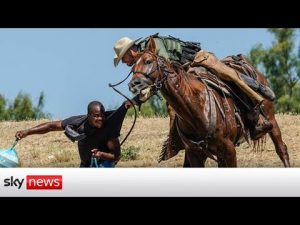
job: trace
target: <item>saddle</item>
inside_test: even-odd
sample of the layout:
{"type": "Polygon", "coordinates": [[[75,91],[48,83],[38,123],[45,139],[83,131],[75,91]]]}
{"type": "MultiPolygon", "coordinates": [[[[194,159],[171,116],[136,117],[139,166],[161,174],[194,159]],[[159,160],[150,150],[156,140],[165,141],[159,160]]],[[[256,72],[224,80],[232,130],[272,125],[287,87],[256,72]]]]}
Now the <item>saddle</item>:
{"type": "Polygon", "coordinates": [[[260,84],[257,80],[257,76],[258,72],[246,59],[242,54],[237,54],[239,55],[228,56],[222,60],[220,61],[222,62],[226,65],[234,69],[240,73],[240,78],[251,88],[255,91],[259,93],[267,99],[271,101],[274,101],[276,97],[274,92],[266,85],[260,84]]]}
{"type": "Polygon", "coordinates": [[[240,72],[241,73],[246,75],[256,80],[257,78],[257,72],[254,67],[250,64],[242,54],[235,55],[229,56],[228,56],[221,60],[221,62],[222,62],[228,66],[240,72]]]}

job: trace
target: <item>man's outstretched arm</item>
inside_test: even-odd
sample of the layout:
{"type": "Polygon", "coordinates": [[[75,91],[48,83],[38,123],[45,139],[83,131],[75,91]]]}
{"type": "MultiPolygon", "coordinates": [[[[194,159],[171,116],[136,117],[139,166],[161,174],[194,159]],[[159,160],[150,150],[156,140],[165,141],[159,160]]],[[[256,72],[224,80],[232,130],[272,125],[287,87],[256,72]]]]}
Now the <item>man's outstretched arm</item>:
{"type": "Polygon", "coordinates": [[[49,122],[40,124],[32,128],[24,130],[18,131],[16,132],[15,137],[19,140],[28,136],[28,135],[37,134],[44,134],[53,131],[61,131],[65,130],[62,127],[62,121],[52,121],[54,122],[49,122]]]}

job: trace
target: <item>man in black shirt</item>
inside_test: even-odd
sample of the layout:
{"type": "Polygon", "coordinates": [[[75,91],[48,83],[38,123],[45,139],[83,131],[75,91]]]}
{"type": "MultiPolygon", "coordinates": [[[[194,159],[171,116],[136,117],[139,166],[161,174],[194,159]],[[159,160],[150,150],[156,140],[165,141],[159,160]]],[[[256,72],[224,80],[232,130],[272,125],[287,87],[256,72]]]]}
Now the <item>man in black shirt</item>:
{"type": "Polygon", "coordinates": [[[16,132],[15,136],[19,140],[33,134],[43,134],[52,131],[65,131],[66,136],[73,141],[78,141],[78,146],[80,158],[81,160],[80,167],[90,167],[91,165],[94,167],[114,167],[115,163],[120,159],[120,144],[119,139],[121,127],[128,108],[132,106],[129,101],[124,102],[117,110],[109,111],[105,111],[103,104],[97,101],[89,102],[87,115],[83,115],[70,117],[64,120],[50,122],[44,123],[29,129],[16,132]],[[91,158],[96,159],[95,165],[91,162],[91,158]]]}

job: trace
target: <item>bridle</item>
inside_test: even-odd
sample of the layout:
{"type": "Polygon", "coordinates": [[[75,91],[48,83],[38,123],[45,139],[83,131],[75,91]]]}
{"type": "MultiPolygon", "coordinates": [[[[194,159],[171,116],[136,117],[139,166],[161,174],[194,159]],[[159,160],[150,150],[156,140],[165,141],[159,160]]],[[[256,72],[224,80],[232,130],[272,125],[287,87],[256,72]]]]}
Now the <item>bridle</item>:
{"type": "MultiPolygon", "coordinates": [[[[151,55],[156,63],[156,66],[148,73],[141,71],[134,71],[136,64],[132,69],[132,71],[133,75],[137,74],[141,74],[146,78],[152,81],[152,74],[156,72],[157,72],[160,74],[162,74],[162,76],[158,76],[155,80],[152,85],[150,85],[152,95],[155,95],[161,89],[163,84],[166,80],[169,74],[172,73],[173,73],[173,71],[167,70],[166,67],[166,63],[164,58],[155,54],[148,50],[145,50],[144,54],[147,53],[151,55]]],[[[141,58],[136,62],[138,63],[141,58]]]]}

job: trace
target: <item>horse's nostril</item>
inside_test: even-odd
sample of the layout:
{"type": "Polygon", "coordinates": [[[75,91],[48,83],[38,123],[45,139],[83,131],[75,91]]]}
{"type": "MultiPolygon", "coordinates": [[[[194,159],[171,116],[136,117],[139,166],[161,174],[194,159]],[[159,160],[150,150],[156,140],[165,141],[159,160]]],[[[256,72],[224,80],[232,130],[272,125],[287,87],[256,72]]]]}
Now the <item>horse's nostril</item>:
{"type": "Polygon", "coordinates": [[[135,82],[134,80],[134,85],[138,85],[141,84],[141,81],[137,80],[135,82]]]}
{"type": "Polygon", "coordinates": [[[129,91],[132,92],[134,94],[138,93],[137,92],[136,88],[131,88],[130,86],[129,91]]]}
{"type": "Polygon", "coordinates": [[[129,90],[130,92],[135,93],[136,91],[135,85],[131,82],[129,84],[128,82],[129,90]]]}
{"type": "Polygon", "coordinates": [[[147,80],[139,78],[135,78],[137,79],[132,80],[128,83],[129,91],[133,93],[139,93],[140,91],[141,90],[147,87],[148,86],[149,86],[148,82],[146,82],[147,80]]]}

